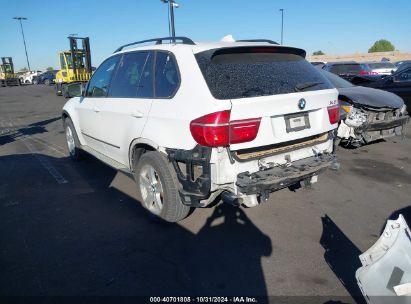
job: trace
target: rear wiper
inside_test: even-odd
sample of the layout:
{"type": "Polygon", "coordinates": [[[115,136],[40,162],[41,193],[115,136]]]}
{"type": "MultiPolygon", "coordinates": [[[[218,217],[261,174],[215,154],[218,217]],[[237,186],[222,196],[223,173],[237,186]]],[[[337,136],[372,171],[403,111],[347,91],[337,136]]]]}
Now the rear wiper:
{"type": "Polygon", "coordinates": [[[305,83],[297,84],[295,87],[295,91],[305,91],[303,90],[319,85],[324,83],[322,82],[309,82],[305,83]]]}
{"type": "Polygon", "coordinates": [[[266,95],[263,89],[259,88],[255,87],[257,88],[251,88],[244,91],[241,94],[242,97],[252,97],[257,96],[266,95]]]}

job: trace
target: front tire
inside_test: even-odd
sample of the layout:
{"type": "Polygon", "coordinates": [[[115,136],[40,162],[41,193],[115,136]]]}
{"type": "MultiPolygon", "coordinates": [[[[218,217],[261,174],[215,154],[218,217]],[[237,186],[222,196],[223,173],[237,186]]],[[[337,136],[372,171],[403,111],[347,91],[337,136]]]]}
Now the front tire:
{"type": "Polygon", "coordinates": [[[183,204],[180,198],[178,187],[178,180],[175,171],[171,164],[165,156],[159,152],[155,151],[150,151],[141,156],[135,169],[135,180],[137,184],[137,190],[139,199],[142,203],[150,212],[168,222],[177,222],[185,218],[190,213],[190,207],[183,204]]]}
{"type": "Polygon", "coordinates": [[[44,83],[46,86],[50,86],[51,82],[49,79],[46,79],[44,82],[44,83]]]}
{"type": "Polygon", "coordinates": [[[80,148],[81,145],[79,141],[73,124],[70,118],[66,118],[64,122],[65,132],[66,136],[66,140],[70,156],[74,161],[78,161],[84,158],[85,154],[86,153],[82,150],[80,148]]]}

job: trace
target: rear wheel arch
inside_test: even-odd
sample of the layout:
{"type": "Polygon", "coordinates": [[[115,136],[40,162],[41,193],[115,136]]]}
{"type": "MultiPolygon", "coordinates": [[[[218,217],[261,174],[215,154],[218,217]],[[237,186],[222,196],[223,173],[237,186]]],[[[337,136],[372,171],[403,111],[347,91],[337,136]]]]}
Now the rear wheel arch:
{"type": "Polygon", "coordinates": [[[138,162],[142,155],[148,151],[158,151],[159,146],[152,141],[140,138],[138,139],[132,140],[134,141],[130,144],[129,155],[129,163],[131,171],[134,171],[134,168],[136,168],[138,162]]]}

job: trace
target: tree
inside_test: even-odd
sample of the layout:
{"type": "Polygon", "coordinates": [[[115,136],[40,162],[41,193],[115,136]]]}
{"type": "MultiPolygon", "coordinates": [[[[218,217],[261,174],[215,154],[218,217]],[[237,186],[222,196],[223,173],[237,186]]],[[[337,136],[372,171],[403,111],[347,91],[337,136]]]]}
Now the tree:
{"type": "Polygon", "coordinates": [[[324,53],[320,50],[313,52],[314,57],[316,55],[325,55],[325,53],[324,53]]]}
{"type": "Polygon", "coordinates": [[[394,45],[389,41],[384,39],[383,39],[376,41],[372,47],[368,50],[368,53],[379,52],[383,52],[394,51],[395,49],[394,45]]]}
{"type": "Polygon", "coordinates": [[[47,66],[46,71],[52,71],[55,69],[52,67],[48,67],[47,66]]]}

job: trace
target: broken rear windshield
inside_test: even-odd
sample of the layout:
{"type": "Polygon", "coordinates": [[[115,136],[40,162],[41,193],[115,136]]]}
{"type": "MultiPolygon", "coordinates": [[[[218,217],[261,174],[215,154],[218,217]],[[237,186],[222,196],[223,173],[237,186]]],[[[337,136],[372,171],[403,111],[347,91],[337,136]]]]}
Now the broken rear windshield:
{"type": "Polygon", "coordinates": [[[298,53],[302,50],[285,48],[248,48],[235,48],[210,50],[196,54],[196,58],[208,86],[213,96],[217,99],[231,99],[283,94],[304,91],[309,91],[327,89],[333,88],[332,84],[298,53]]]}

